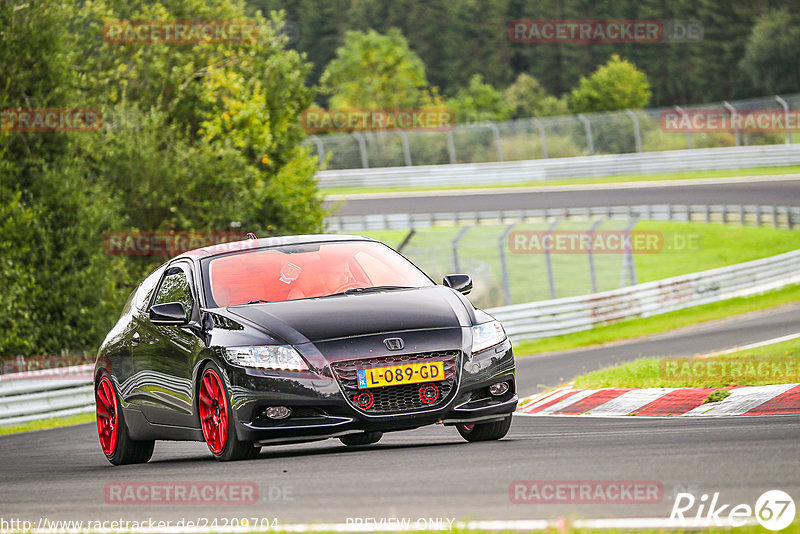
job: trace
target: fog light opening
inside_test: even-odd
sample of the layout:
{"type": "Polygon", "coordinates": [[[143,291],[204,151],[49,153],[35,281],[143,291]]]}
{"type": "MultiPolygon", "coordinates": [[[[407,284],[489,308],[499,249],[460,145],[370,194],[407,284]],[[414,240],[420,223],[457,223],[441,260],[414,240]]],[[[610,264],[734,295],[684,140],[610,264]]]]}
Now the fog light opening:
{"type": "Polygon", "coordinates": [[[489,388],[490,393],[494,396],[499,396],[505,394],[509,390],[509,386],[507,382],[501,382],[491,385],[489,388]]]}
{"type": "Polygon", "coordinates": [[[292,412],[290,408],[283,406],[272,406],[274,407],[269,407],[264,410],[264,414],[267,418],[277,420],[288,418],[292,412]]]}

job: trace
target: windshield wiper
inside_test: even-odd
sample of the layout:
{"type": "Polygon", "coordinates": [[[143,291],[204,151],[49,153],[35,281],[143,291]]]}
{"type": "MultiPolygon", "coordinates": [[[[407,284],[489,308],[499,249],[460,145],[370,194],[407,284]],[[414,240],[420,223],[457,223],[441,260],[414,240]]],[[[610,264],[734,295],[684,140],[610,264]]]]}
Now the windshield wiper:
{"type": "Polygon", "coordinates": [[[364,293],[369,292],[384,291],[402,289],[410,289],[410,286],[399,286],[385,285],[383,286],[375,286],[363,288],[352,288],[344,291],[343,293],[348,295],[353,294],[364,293]]]}
{"type": "Polygon", "coordinates": [[[252,300],[248,302],[248,304],[265,303],[269,303],[270,301],[262,299],[257,299],[259,300],[252,300]]]}

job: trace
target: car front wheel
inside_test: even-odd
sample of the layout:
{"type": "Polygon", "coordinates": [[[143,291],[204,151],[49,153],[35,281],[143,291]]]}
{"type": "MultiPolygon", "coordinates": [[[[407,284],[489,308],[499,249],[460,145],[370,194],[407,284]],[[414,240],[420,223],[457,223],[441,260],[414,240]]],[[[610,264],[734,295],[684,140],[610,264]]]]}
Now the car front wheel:
{"type": "Polygon", "coordinates": [[[493,422],[470,424],[463,424],[457,425],[458,431],[464,439],[470,442],[498,440],[504,437],[507,433],[511,426],[512,416],[510,415],[502,420],[493,422]]]}
{"type": "Polygon", "coordinates": [[[255,458],[260,454],[260,447],[249,441],[240,441],[236,435],[232,411],[221,373],[213,363],[208,363],[203,371],[199,389],[198,411],[203,435],[209,449],[216,459],[220,461],[230,461],[255,458]]]}

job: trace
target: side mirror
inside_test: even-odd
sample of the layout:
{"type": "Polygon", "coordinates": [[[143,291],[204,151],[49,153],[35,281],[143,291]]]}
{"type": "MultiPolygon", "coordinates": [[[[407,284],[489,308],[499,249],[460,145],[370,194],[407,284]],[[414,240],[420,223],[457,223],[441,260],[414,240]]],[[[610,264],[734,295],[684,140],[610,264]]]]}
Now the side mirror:
{"type": "Polygon", "coordinates": [[[172,302],[168,303],[158,304],[152,306],[149,312],[149,317],[152,323],[156,325],[184,325],[188,323],[186,311],[182,303],[178,302],[172,302]]]}
{"type": "Polygon", "coordinates": [[[451,288],[465,295],[470,293],[473,287],[473,283],[470,275],[464,274],[452,274],[450,275],[446,275],[443,280],[443,285],[451,288]]]}

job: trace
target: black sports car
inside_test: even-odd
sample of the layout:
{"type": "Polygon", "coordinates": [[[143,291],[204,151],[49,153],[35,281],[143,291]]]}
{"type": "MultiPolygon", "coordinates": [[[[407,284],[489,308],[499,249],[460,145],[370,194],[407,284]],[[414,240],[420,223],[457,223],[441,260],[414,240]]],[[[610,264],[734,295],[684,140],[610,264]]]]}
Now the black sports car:
{"type": "Polygon", "coordinates": [[[202,248],[175,257],[150,274],[130,296],[120,318],[100,348],[95,370],[98,433],[103,451],[112,464],[147,462],[152,455],[155,440],[204,440],[217,460],[230,460],[256,457],[262,445],[338,438],[347,446],[377,443],[383,432],[411,429],[436,423],[455,426],[467,441],[500,439],[507,433],[517,404],[515,364],[511,345],[501,325],[462,296],[473,287],[468,274],[448,275],[440,287],[404,257],[379,241],[357,236],[312,235],[250,240],[202,248]]]}

